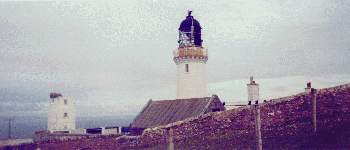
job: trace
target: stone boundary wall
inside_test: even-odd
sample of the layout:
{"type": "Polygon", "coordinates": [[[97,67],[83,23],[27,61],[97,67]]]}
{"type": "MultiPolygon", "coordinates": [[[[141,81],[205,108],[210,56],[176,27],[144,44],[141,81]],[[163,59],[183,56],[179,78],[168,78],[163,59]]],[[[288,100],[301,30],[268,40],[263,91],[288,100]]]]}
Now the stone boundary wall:
{"type": "Polygon", "coordinates": [[[0,142],[0,147],[9,146],[13,146],[29,143],[33,143],[33,138],[18,138],[16,139],[1,139],[0,142]]]}
{"type": "MultiPolygon", "coordinates": [[[[277,99],[270,100],[269,102],[261,104],[261,111],[262,127],[270,126],[275,124],[279,124],[287,121],[291,121],[299,119],[308,118],[312,118],[312,104],[310,98],[310,92],[305,92],[294,95],[277,99]]],[[[321,89],[316,90],[317,95],[316,98],[317,114],[317,118],[334,113],[341,112],[350,112],[350,84],[346,84],[339,86],[321,89]]]]}
{"type": "Polygon", "coordinates": [[[100,134],[81,134],[63,133],[51,133],[48,131],[39,131],[41,132],[36,132],[33,138],[33,142],[35,143],[42,142],[62,141],[70,140],[74,140],[88,138],[114,137],[118,137],[124,135],[125,135],[125,133],[113,134],[104,135],[100,134]]]}
{"type": "Polygon", "coordinates": [[[132,136],[125,135],[121,136],[115,139],[118,141],[119,147],[120,148],[126,148],[135,146],[139,146],[140,144],[141,138],[140,134],[139,136],[132,136]]]}
{"type": "MultiPolygon", "coordinates": [[[[173,133],[174,141],[184,140],[193,136],[202,136],[233,131],[245,130],[249,129],[254,130],[254,124],[253,109],[249,106],[243,106],[235,109],[206,114],[191,118],[185,120],[162,126],[145,129],[143,133],[139,138],[136,145],[134,141],[128,145],[131,147],[147,147],[166,143],[167,137],[167,129],[172,127],[173,133]]],[[[264,128],[290,121],[301,119],[307,119],[312,118],[310,94],[308,91],[294,95],[270,100],[260,104],[261,114],[261,122],[262,128],[264,128]]],[[[317,106],[317,118],[334,113],[341,112],[350,112],[350,83],[348,84],[316,90],[317,96],[316,95],[317,106]]],[[[127,147],[128,140],[117,139],[118,144],[122,147],[127,147]]]]}

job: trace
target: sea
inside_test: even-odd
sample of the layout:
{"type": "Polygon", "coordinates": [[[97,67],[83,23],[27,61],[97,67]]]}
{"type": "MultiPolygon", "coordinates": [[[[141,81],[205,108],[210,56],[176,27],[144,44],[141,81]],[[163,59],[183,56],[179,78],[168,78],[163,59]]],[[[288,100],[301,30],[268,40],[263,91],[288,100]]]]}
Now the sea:
{"type": "MultiPolygon", "coordinates": [[[[39,116],[10,116],[12,117],[4,116],[0,116],[0,139],[5,138],[17,138],[34,137],[35,132],[47,130],[47,124],[48,118],[39,116]],[[10,119],[10,125],[8,124],[10,119]]],[[[76,117],[76,129],[85,128],[103,127],[122,126],[129,126],[135,116],[105,116],[101,117],[76,117]]]]}

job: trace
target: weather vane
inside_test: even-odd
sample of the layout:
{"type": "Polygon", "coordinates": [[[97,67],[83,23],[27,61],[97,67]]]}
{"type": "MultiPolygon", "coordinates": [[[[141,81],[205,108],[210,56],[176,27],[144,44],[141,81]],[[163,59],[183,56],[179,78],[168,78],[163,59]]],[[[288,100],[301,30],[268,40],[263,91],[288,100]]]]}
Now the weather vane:
{"type": "Polygon", "coordinates": [[[192,11],[189,11],[188,9],[188,16],[191,16],[192,11]]]}

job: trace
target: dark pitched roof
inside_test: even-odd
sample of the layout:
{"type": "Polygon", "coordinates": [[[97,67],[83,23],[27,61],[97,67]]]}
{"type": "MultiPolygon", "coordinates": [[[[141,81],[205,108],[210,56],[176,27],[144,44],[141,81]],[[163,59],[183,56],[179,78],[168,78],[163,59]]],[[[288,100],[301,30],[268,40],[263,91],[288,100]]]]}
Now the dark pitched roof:
{"type": "Polygon", "coordinates": [[[213,97],[195,98],[187,99],[165,100],[155,101],[149,100],[148,102],[135,118],[131,124],[131,128],[145,128],[158,126],[167,124],[183,120],[187,118],[194,117],[205,113],[212,112],[207,110],[209,108],[210,104],[214,102],[219,103],[223,106],[219,106],[221,110],[226,110],[216,95],[211,96],[213,97]]]}

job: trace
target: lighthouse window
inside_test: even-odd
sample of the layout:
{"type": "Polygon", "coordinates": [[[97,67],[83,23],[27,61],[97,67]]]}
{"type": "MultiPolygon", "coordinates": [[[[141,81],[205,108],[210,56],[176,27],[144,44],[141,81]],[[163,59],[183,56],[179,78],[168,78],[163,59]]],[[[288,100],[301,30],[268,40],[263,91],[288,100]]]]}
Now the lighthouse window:
{"type": "Polygon", "coordinates": [[[189,72],[189,67],[187,63],[186,66],[186,72],[189,72]]]}
{"type": "Polygon", "coordinates": [[[64,117],[68,117],[68,114],[66,113],[64,113],[64,117]]]}
{"type": "Polygon", "coordinates": [[[64,104],[67,104],[67,100],[64,100],[64,104]]]}

